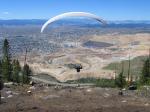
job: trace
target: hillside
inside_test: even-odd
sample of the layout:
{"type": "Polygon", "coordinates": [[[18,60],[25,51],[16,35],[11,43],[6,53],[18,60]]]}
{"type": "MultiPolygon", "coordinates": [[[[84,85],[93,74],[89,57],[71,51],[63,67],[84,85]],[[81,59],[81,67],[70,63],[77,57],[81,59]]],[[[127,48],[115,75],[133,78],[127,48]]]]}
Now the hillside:
{"type": "MultiPolygon", "coordinates": [[[[141,75],[141,71],[143,66],[144,61],[149,57],[145,56],[140,56],[138,57],[137,57],[133,59],[131,59],[130,64],[131,65],[130,70],[130,74],[134,76],[132,77],[139,77],[141,75]]],[[[123,62],[124,66],[123,64],[124,74],[125,75],[129,74],[128,73],[129,67],[129,60],[124,60],[126,61],[117,62],[111,63],[105,67],[103,68],[106,69],[115,71],[119,74],[122,70],[122,62],[123,62]]]]}

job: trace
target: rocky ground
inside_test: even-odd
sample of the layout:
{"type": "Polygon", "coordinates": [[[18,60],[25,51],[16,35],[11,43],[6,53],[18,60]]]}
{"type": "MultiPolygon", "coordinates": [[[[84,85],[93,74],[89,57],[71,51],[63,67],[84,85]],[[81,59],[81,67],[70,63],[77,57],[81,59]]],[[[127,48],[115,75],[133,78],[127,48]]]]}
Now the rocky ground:
{"type": "Polygon", "coordinates": [[[0,106],[0,112],[149,112],[150,108],[150,98],[141,96],[138,93],[138,91],[124,91],[124,95],[119,97],[118,92],[120,90],[116,89],[105,88],[89,87],[68,88],[56,87],[48,87],[39,85],[31,87],[27,86],[17,86],[5,87],[2,91],[2,103],[0,106]],[[30,92],[31,90],[31,93],[27,93],[30,92]]]}

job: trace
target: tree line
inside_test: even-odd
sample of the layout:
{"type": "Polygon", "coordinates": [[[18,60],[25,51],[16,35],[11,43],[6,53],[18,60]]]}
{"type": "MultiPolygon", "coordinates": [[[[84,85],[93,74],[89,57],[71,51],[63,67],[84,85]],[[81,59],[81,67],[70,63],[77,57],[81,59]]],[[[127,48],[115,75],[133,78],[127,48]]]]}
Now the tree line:
{"type": "Polygon", "coordinates": [[[124,65],[122,61],[122,70],[119,74],[115,79],[116,84],[119,88],[123,88],[127,86],[134,85],[132,84],[139,86],[146,85],[150,85],[150,48],[149,50],[149,56],[145,59],[143,65],[141,66],[143,66],[140,75],[139,73],[139,78],[134,81],[133,82],[133,78],[131,74],[130,73],[130,58],[129,61],[128,75],[127,79],[129,80],[126,80],[126,78],[124,74],[124,69],[123,67],[124,65]]]}
{"type": "Polygon", "coordinates": [[[24,65],[22,68],[18,59],[13,59],[12,61],[12,56],[11,54],[10,47],[9,43],[7,39],[5,39],[3,43],[2,52],[2,57],[0,59],[0,104],[1,102],[1,90],[2,90],[4,86],[4,82],[12,82],[18,84],[29,84],[30,82],[30,77],[32,73],[32,72],[28,64],[24,64],[24,65]]]}
{"type": "Polygon", "coordinates": [[[10,49],[11,51],[9,42],[6,38],[3,43],[2,54],[2,56],[0,60],[0,81],[3,82],[1,81],[6,82],[11,82],[9,81],[19,84],[28,84],[30,81],[30,77],[32,73],[32,72],[28,64],[24,64],[24,65],[22,68],[18,59],[12,59],[12,55],[10,49]]]}

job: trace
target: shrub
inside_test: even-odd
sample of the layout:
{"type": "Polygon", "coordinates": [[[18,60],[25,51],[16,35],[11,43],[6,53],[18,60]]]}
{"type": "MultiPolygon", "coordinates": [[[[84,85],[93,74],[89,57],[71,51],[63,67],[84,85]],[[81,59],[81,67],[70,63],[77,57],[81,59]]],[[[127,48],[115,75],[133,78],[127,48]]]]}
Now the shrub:
{"type": "Polygon", "coordinates": [[[123,72],[121,72],[115,80],[115,83],[117,87],[121,88],[125,87],[126,83],[125,76],[123,76],[123,72]]]}
{"type": "Polygon", "coordinates": [[[98,79],[96,82],[96,86],[100,87],[104,87],[115,88],[116,87],[115,82],[115,80],[113,79],[98,79]]]}

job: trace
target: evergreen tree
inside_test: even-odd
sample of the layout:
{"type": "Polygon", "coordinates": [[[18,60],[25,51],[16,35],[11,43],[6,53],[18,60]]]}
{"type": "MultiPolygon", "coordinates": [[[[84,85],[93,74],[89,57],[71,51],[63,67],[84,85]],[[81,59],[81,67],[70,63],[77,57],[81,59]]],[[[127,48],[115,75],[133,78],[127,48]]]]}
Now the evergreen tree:
{"type": "Polygon", "coordinates": [[[124,73],[124,63],[122,61],[122,71],[121,72],[115,80],[116,85],[120,88],[121,88],[125,87],[126,83],[126,81],[125,77],[123,73],[124,73]]]}
{"type": "Polygon", "coordinates": [[[16,64],[15,66],[16,62],[16,60],[13,60],[12,65],[12,72],[13,82],[17,82],[15,81],[16,77],[15,79],[16,74],[16,70],[15,72],[16,68],[16,64]]]}
{"type": "Polygon", "coordinates": [[[0,76],[2,73],[2,61],[0,59],[0,76]]]}
{"type": "Polygon", "coordinates": [[[140,82],[143,84],[149,83],[148,82],[148,81],[150,78],[150,58],[147,58],[144,63],[141,76],[140,78],[140,82]]]}
{"type": "Polygon", "coordinates": [[[12,74],[13,78],[13,82],[20,83],[20,78],[19,73],[21,72],[21,68],[20,64],[18,60],[13,60],[12,67],[13,69],[12,74]]]}
{"type": "Polygon", "coordinates": [[[28,84],[29,84],[30,80],[31,73],[31,69],[30,69],[28,64],[25,64],[23,68],[23,78],[22,76],[23,80],[23,83],[28,84]]]}
{"type": "Polygon", "coordinates": [[[12,81],[12,77],[11,74],[12,70],[11,65],[11,56],[9,43],[7,39],[4,40],[3,49],[2,48],[3,52],[2,66],[2,74],[5,80],[12,81]]]}
{"type": "Polygon", "coordinates": [[[1,90],[2,90],[4,85],[3,84],[1,72],[2,65],[0,60],[0,104],[1,102],[1,90]]]}
{"type": "Polygon", "coordinates": [[[21,73],[21,67],[19,61],[17,59],[16,63],[16,67],[17,75],[16,79],[17,83],[20,83],[20,78],[19,74],[21,73]]]}
{"type": "Polygon", "coordinates": [[[115,82],[118,87],[121,88],[125,87],[126,83],[125,76],[124,77],[123,72],[121,72],[116,79],[115,82]]]}
{"type": "Polygon", "coordinates": [[[1,102],[1,90],[2,90],[4,86],[1,75],[0,77],[0,104],[1,102]]]}

